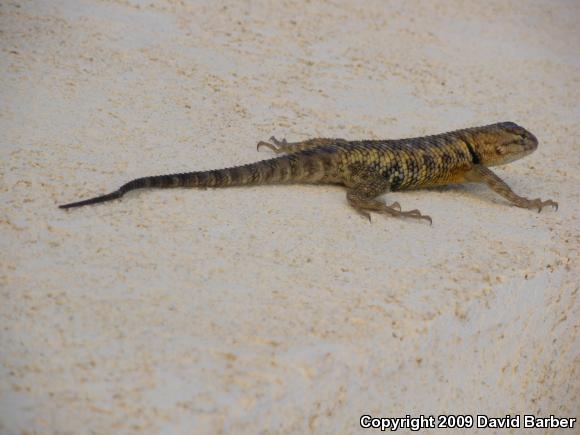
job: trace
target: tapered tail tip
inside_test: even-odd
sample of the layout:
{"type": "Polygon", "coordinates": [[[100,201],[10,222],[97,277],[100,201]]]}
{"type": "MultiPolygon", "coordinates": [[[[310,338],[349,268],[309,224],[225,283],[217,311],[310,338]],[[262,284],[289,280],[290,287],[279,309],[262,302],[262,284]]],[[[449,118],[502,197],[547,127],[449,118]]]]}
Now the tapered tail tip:
{"type": "Polygon", "coordinates": [[[76,203],[69,203],[67,204],[59,205],[58,208],[61,209],[66,209],[76,207],[81,205],[76,205],[76,203]]]}
{"type": "Polygon", "coordinates": [[[58,206],[60,210],[61,209],[67,209],[72,208],[79,207],[93,203],[94,202],[88,202],[91,200],[86,200],[88,201],[82,201],[71,203],[60,205],[58,206]]]}
{"type": "Polygon", "coordinates": [[[66,209],[84,206],[87,205],[95,204],[113,200],[121,197],[125,193],[119,190],[106,195],[101,196],[81,201],[77,202],[70,203],[57,206],[61,209],[66,209]]]}

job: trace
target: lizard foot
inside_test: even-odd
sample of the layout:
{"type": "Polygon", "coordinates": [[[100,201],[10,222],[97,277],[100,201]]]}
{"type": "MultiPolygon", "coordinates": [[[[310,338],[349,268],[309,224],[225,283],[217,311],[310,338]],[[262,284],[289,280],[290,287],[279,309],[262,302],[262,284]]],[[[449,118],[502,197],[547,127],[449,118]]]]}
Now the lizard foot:
{"type": "MultiPolygon", "coordinates": [[[[408,212],[401,212],[401,207],[399,203],[395,202],[389,206],[385,204],[383,205],[389,210],[393,210],[393,212],[397,215],[400,213],[404,214],[408,212]]],[[[363,218],[368,219],[369,222],[372,222],[371,215],[370,213],[363,208],[355,207],[355,209],[363,218]]],[[[410,212],[407,213],[411,213],[414,215],[411,217],[416,217],[414,212],[418,212],[418,210],[414,210],[410,212]]],[[[392,214],[391,212],[387,212],[387,213],[392,214]]]]}
{"type": "Polygon", "coordinates": [[[409,218],[427,220],[432,226],[432,218],[427,215],[423,215],[420,211],[416,209],[408,211],[401,211],[400,207],[397,202],[392,205],[387,207],[386,203],[384,207],[385,208],[375,211],[381,214],[388,214],[392,216],[409,218]]]}
{"type": "Polygon", "coordinates": [[[371,214],[363,209],[358,208],[354,209],[364,218],[368,219],[369,223],[373,222],[372,221],[371,216],[371,214]]]}
{"type": "Polygon", "coordinates": [[[389,206],[386,206],[392,209],[398,210],[399,212],[401,211],[401,207],[399,203],[397,202],[395,202],[389,206]]]}
{"type": "Polygon", "coordinates": [[[389,215],[397,217],[407,217],[416,219],[427,220],[432,226],[432,218],[427,215],[423,215],[420,211],[416,209],[408,211],[402,211],[399,202],[394,202],[393,204],[389,205],[383,202],[372,199],[367,199],[361,198],[351,191],[346,195],[351,206],[360,214],[371,221],[371,216],[369,212],[375,212],[380,214],[389,215]]]}
{"type": "Polygon", "coordinates": [[[404,217],[408,217],[418,219],[422,219],[428,221],[432,226],[432,218],[428,215],[423,215],[419,210],[415,209],[414,210],[406,211],[399,211],[398,217],[399,216],[404,217]]]}
{"type": "Polygon", "coordinates": [[[377,212],[383,214],[388,214],[397,217],[406,217],[410,218],[426,220],[432,225],[432,219],[429,215],[424,215],[417,209],[412,210],[408,211],[402,211],[398,201],[389,206],[383,203],[383,207],[376,209],[377,212]]]}
{"type": "Polygon", "coordinates": [[[259,151],[262,146],[268,148],[278,154],[285,152],[285,148],[289,147],[288,146],[288,143],[285,138],[280,141],[278,140],[273,136],[268,140],[271,142],[262,141],[258,142],[257,147],[257,151],[259,151]]]}
{"type": "Polygon", "coordinates": [[[552,206],[557,212],[558,208],[558,203],[554,201],[550,200],[543,201],[539,198],[531,200],[526,200],[520,204],[515,204],[520,207],[530,209],[538,209],[538,213],[542,211],[543,207],[552,206]]]}

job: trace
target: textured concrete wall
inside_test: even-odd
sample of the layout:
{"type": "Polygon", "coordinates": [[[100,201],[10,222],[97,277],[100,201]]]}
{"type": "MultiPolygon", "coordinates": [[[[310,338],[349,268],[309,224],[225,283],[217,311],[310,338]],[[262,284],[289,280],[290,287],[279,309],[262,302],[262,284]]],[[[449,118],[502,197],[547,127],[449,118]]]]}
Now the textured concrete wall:
{"type": "Polygon", "coordinates": [[[0,341],[0,433],[145,433],[357,433],[361,414],[388,417],[427,414],[579,416],[578,286],[580,127],[580,8],[578,2],[348,1],[227,2],[54,0],[44,1],[9,0],[0,2],[0,341]],[[433,227],[421,222],[375,217],[371,225],[348,207],[342,188],[329,186],[282,186],[208,190],[138,191],[112,203],[64,212],[55,205],[108,192],[134,177],[236,165],[271,156],[255,150],[256,142],[274,135],[294,140],[318,136],[353,138],[395,138],[423,135],[500,121],[515,121],[533,132],[541,141],[537,153],[496,171],[521,195],[559,200],[560,210],[538,213],[513,207],[482,186],[449,187],[388,195],[407,209],[417,208],[434,218],[433,227]]]}

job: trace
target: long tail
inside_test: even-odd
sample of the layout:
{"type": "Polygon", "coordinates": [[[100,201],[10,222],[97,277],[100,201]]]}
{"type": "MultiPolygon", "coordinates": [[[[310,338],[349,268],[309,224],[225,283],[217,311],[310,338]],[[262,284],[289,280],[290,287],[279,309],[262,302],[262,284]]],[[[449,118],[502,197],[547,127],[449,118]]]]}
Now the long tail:
{"type": "Polygon", "coordinates": [[[135,179],[123,185],[117,190],[108,194],[77,202],[62,205],[58,208],[66,209],[105,202],[120,198],[129,191],[144,188],[204,187],[223,187],[283,183],[288,182],[305,183],[321,181],[325,173],[324,167],[328,167],[327,159],[314,156],[307,152],[302,152],[241,166],[214,170],[153,176],[135,179]]]}

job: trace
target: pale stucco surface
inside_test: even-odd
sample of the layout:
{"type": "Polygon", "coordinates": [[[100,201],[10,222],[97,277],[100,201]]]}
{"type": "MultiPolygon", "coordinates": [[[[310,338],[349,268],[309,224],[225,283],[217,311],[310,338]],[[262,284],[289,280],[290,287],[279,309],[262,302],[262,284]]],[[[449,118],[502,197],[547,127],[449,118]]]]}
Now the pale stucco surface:
{"type": "Polygon", "coordinates": [[[360,415],[393,416],[446,413],[580,417],[579,271],[580,91],[580,3],[573,1],[400,1],[255,2],[189,1],[8,0],[0,2],[0,232],[0,433],[358,433],[360,415]],[[558,200],[561,209],[537,213],[512,207],[482,186],[460,186],[388,195],[407,209],[417,208],[433,217],[434,224],[376,217],[370,225],[348,207],[342,188],[325,186],[276,186],[214,190],[173,190],[133,192],[121,201],[64,212],[56,205],[107,192],[138,176],[231,166],[271,156],[254,150],[256,142],[274,135],[294,140],[311,137],[392,138],[415,136],[508,120],[530,129],[541,141],[537,153],[497,171],[520,195],[558,200]]]}

